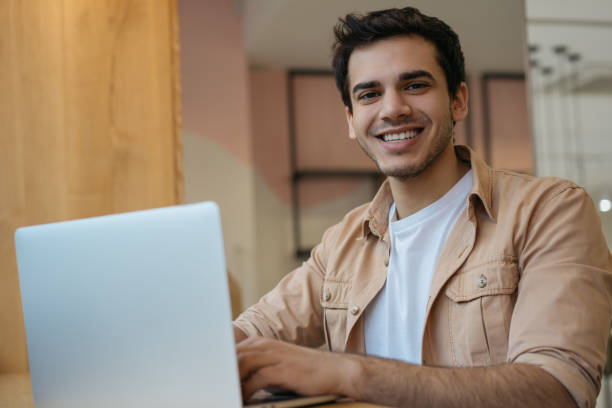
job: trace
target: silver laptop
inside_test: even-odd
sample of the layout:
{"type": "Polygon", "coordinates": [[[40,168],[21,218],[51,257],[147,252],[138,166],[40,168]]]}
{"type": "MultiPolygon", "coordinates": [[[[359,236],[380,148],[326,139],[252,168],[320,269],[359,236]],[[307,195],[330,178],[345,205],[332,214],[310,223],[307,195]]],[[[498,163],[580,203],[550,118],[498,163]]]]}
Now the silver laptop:
{"type": "MultiPolygon", "coordinates": [[[[104,407],[218,407],[238,408],[242,405],[231,320],[231,312],[219,213],[216,203],[208,202],[21,228],[16,231],[15,237],[34,403],[37,408],[104,407]]],[[[283,406],[278,403],[261,401],[260,406],[283,406]]],[[[300,406],[294,400],[285,406],[300,406]]],[[[318,398],[314,403],[330,400],[318,398]]]]}

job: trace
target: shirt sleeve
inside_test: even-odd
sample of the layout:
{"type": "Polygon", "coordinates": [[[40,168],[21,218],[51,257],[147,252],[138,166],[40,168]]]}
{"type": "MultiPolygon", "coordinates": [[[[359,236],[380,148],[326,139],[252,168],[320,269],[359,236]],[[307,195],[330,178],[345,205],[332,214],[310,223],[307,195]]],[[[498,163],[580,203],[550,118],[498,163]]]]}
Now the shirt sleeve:
{"type": "Polygon", "coordinates": [[[570,393],[579,407],[594,407],[606,359],[606,347],[610,330],[612,278],[612,258],[602,233],[600,219],[590,197],[578,186],[565,186],[548,199],[542,201],[531,216],[525,236],[519,261],[521,277],[510,328],[508,356],[511,362],[532,364],[540,367],[554,376],[570,393]]]}
{"type": "Polygon", "coordinates": [[[233,324],[248,336],[262,336],[290,342],[310,347],[317,347],[325,343],[325,338],[323,328],[323,311],[321,305],[321,295],[329,251],[333,246],[333,242],[337,225],[327,230],[323,236],[322,242],[312,250],[310,258],[300,267],[291,272],[279,282],[277,286],[239,316],[233,324]]]}

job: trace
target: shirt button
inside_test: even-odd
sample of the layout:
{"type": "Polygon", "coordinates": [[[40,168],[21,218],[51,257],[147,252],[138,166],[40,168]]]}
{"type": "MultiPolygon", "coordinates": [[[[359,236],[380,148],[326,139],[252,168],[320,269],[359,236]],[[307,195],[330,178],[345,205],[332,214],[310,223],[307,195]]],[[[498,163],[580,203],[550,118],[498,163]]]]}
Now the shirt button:
{"type": "Polygon", "coordinates": [[[323,295],[323,300],[325,301],[329,301],[331,297],[331,295],[328,289],[325,289],[323,295]]]}
{"type": "Polygon", "coordinates": [[[477,284],[479,288],[484,288],[487,284],[487,279],[485,276],[481,275],[477,280],[477,284]]]}
{"type": "Polygon", "coordinates": [[[351,314],[356,315],[358,314],[360,309],[359,306],[355,305],[350,309],[351,314]]]}

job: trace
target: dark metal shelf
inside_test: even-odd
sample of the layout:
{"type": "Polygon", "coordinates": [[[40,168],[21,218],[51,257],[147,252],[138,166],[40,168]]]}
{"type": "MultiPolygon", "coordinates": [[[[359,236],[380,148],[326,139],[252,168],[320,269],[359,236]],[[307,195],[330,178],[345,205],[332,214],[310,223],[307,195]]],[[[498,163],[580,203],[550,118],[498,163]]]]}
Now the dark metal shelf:
{"type": "Polygon", "coordinates": [[[298,259],[302,259],[306,260],[310,255],[310,253],[312,250],[312,248],[298,248],[296,251],[296,256],[298,259]]]}

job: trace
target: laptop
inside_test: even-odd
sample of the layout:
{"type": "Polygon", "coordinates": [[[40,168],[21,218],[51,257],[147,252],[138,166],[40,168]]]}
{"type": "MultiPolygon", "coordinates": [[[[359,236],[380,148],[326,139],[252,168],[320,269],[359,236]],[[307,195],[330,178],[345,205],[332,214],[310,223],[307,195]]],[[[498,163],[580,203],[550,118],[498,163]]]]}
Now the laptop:
{"type": "MultiPolygon", "coordinates": [[[[231,319],[231,311],[219,212],[215,203],[207,202],[21,228],[16,231],[15,238],[33,396],[36,408],[105,407],[216,407],[240,408],[242,404],[231,319]]],[[[284,397],[272,397],[272,401],[258,401],[257,407],[299,406],[334,400],[333,395],[312,399],[278,402],[284,397]]]]}

